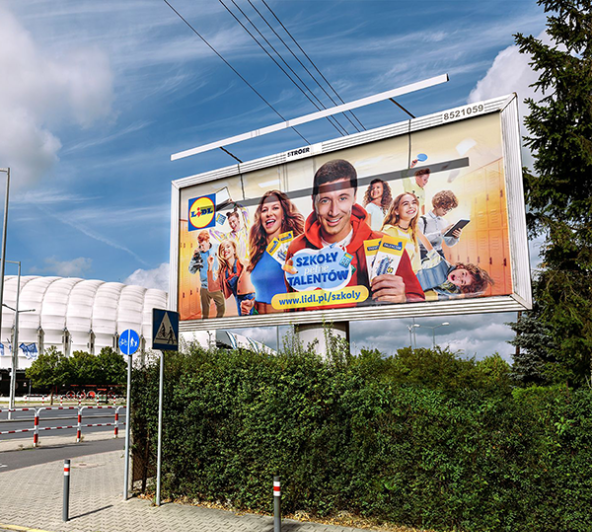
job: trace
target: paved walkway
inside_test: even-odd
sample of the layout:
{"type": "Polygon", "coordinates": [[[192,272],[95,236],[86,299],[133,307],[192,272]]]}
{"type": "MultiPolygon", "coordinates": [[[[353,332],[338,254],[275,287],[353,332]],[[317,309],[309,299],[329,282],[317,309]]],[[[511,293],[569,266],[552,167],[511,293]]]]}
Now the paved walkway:
{"type": "MultiPolygon", "coordinates": [[[[273,521],[271,517],[248,514],[238,515],[232,512],[168,503],[158,508],[151,505],[150,501],[132,498],[127,501],[122,501],[124,457],[123,452],[117,451],[73,459],[71,465],[70,522],[64,523],[62,519],[63,462],[53,462],[17,470],[0,473],[0,530],[28,530],[32,529],[56,532],[267,532],[273,532],[273,521]]],[[[364,532],[360,529],[284,520],[282,524],[282,532],[364,532]]]]}

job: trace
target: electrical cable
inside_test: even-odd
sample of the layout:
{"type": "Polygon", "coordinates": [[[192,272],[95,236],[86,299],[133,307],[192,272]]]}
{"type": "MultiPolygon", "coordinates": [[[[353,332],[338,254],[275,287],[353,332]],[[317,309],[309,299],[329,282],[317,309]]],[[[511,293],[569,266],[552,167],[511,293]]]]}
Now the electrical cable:
{"type": "MultiPolygon", "coordinates": [[[[263,15],[252,2],[251,0],[247,0],[253,9],[265,23],[278,39],[308,74],[316,84],[332,102],[336,107],[338,104],[335,100],[319,82],[316,78],[304,64],[287,44],[263,15]]],[[[352,121],[346,113],[342,114],[359,133],[361,129],[352,121]]],[[[316,66],[309,58],[314,67],[320,72],[316,66]]],[[[339,98],[342,104],[346,102],[339,98]]],[[[363,129],[364,126],[360,123],[363,129]]],[[[353,112],[349,112],[353,115],[353,112]]]]}
{"type": "MultiPolygon", "coordinates": [[[[176,15],[200,38],[223,62],[266,104],[284,121],[288,121],[259,93],[225,58],[189,23],[167,0],[163,0],[176,15]]],[[[299,132],[293,127],[291,127],[306,143],[310,145],[310,142],[299,132]]]]}
{"type": "MultiPolygon", "coordinates": [[[[277,51],[262,34],[249,18],[236,3],[234,0],[231,0],[236,7],[240,11],[268,45],[292,72],[296,77],[320,104],[323,107],[321,107],[316,103],[311,98],[294,80],[269,52],[230,9],[226,5],[223,0],[218,0],[219,2],[247,33],[269,57],[276,65],[300,91],[318,110],[326,108],[302,80],[294,71],[283,59],[277,51]]],[[[331,117],[325,117],[342,136],[349,133],[337,122],[337,126],[331,119],[331,117]]]]}
{"type": "MultiPolygon", "coordinates": [[[[280,20],[273,10],[268,5],[265,0],[261,0],[262,2],[282,27],[286,33],[292,40],[308,60],[314,68],[335,94],[341,103],[345,103],[344,101],[333,86],[322,73],[320,70],[312,60],[285,26],[280,20]]],[[[366,130],[366,129],[361,122],[354,113],[353,111],[349,111],[363,129],[366,130]]]]}

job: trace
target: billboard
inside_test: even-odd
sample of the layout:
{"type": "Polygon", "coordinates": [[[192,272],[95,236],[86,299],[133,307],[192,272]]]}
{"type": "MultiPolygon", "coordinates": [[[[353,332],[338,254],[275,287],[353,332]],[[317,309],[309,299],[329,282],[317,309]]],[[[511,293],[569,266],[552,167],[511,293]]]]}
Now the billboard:
{"type": "Polygon", "coordinates": [[[531,307],[530,271],[526,236],[516,95],[453,109],[248,162],[173,182],[172,204],[170,301],[180,314],[181,330],[193,330],[450,314],[520,310],[531,307]]]}

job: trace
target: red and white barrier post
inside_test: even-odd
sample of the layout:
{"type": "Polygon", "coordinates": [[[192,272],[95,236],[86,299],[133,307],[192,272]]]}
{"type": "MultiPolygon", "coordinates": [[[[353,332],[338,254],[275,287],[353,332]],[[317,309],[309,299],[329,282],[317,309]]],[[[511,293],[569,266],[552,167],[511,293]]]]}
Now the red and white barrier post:
{"type": "Polygon", "coordinates": [[[281,532],[281,493],[280,476],[274,476],[273,488],[274,504],[274,532],[281,532]]]}
{"type": "Polygon", "coordinates": [[[115,419],[114,438],[118,438],[119,422],[119,411],[121,407],[120,407],[116,409],[115,414],[115,419]]]}
{"type": "Polygon", "coordinates": [[[81,440],[82,417],[82,408],[79,408],[78,413],[77,422],[78,420],[76,443],[79,443],[81,440]]]}
{"type": "Polygon", "coordinates": [[[34,419],[34,434],[33,438],[34,438],[33,446],[37,448],[38,442],[38,438],[39,418],[39,410],[38,408],[35,412],[34,419]]]}

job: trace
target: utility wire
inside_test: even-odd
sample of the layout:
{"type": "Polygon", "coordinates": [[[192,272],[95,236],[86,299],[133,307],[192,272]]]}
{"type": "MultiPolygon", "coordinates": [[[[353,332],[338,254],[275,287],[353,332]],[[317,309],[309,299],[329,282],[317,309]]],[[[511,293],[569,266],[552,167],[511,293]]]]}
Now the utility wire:
{"type": "MultiPolygon", "coordinates": [[[[266,104],[284,121],[287,120],[254,88],[225,58],[189,23],[167,0],[163,0],[178,17],[202,40],[225,64],[266,104]]],[[[292,128],[306,143],[310,145],[310,142],[299,132],[293,126],[292,128]]]]}
{"type": "MultiPolygon", "coordinates": [[[[251,0],[248,0],[248,2],[254,10],[285,47],[308,74],[316,84],[324,93],[329,98],[333,104],[337,106],[338,104],[335,100],[319,82],[316,78],[282,38],[268,21],[252,2],[251,0]]],[[[346,113],[343,113],[344,116],[357,131],[360,132],[360,128],[352,121],[346,113]]],[[[309,60],[320,74],[320,72],[311,59],[307,57],[309,60]]],[[[339,98],[342,104],[344,101],[339,98]]],[[[358,120],[362,128],[364,127],[358,120]]],[[[276,15],[276,20],[279,20],[276,15]]],[[[323,79],[327,80],[323,76],[323,79]]],[[[352,116],[353,112],[351,112],[352,116]]]]}
{"type": "MultiPolygon", "coordinates": [[[[318,110],[327,109],[327,106],[316,96],[314,92],[301,78],[287,62],[282,55],[268,40],[249,17],[240,7],[235,0],[231,0],[237,8],[249,22],[267,44],[275,53],[284,64],[294,75],[307,90],[320,106],[315,105],[318,110]]],[[[342,125],[339,121],[336,116],[330,116],[325,118],[336,127],[333,122],[337,123],[343,134],[348,135],[349,133],[342,125]]],[[[297,86],[298,86],[292,79],[290,80],[297,86]]],[[[305,94],[310,102],[310,98],[305,94]]],[[[290,76],[288,76],[289,80],[290,76]]]]}
{"type": "MultiPolygon", "coordinates": [[[[268,5],[265,0],[261,0],[266,7],[288,35],[308,60],[314,68],[335,94],[341,103],[345,103],[334,87],[332,85],[325,77],[316,65],[292,35],[274,12],[268,5]]],[[[349,111],[363,129],[366,130],[366,129],[357,117],[353,112],[354,111],[349,111]]]]}
{"type": "MultiPolygon", "coordinates": [[[[271,54],[241,21],[228,7],[223,0],[218,0],[219,2],[228,12],[241,26],[247,33],[269,57],[276,65],[300,91],[318,110],[325,108],[324,106],[293,69],[288,65],[277,51],[236,3],[234,0],[231,1],[259,34],[261,37],[283,62],[292,72],[296,77],[320,104],[320,106],[301,88],[281,65],[277,61],[271,54]]],[[[335,124],[329,117],[326,118],[341,135],[347,135],[348,133],[339,123],[335,124]]]]}

